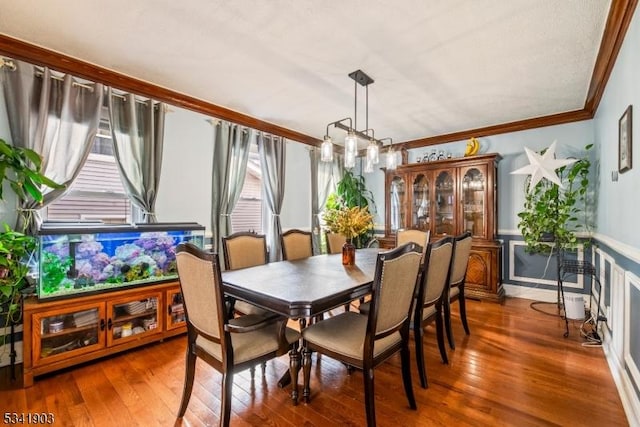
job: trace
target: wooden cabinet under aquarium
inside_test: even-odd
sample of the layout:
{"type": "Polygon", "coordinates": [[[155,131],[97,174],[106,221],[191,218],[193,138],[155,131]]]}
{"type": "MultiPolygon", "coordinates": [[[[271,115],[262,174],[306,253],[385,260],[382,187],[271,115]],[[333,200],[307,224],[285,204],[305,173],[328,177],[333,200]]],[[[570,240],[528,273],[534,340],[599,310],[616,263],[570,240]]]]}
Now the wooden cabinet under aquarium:
{"type": "Polygon", "coordinates": [[[501,277],[502,244],[497,240],[497,165],[501,158],[500,154],[486,154],[475,156],[402,165],[393,171],[386,171],[385,184],[385,237],[380,240],[382,247],[394,247],[397,229],[416,229],[430,232],[431,242],[447,235],[457,235],[467,231],[473,235],[473,244],[467,271],[465,290],[467,297],[499,301],[504,298],[501,277]]]}
{"type": "Polygon", "coordinates": [[[24,330],[24,386],[30,386],[36,376],[186,332],[185,314],[179,287],[175,256],[176,245],[189,241],[200,247],[204,246],[204,227],[194,223],[164,223],[129,225],[110,225],[78,223],[54,223],[43,226],[39,232],[38,277],[36,295],[25,298],[23,326],[24,330]]]}
{"type": "Polygon", "coordinates": [[[87,295],[62,300],[46,301],[38,301],[36,297],[27,298],[24,302],[24,317],[23,321],[24,339],[23,385],[27,387],[33,384],[34,377],[40,375],[109,355],[186,332],[186,326],[181,300],[179,282],[172,282],[99,294],[87,295]]]}

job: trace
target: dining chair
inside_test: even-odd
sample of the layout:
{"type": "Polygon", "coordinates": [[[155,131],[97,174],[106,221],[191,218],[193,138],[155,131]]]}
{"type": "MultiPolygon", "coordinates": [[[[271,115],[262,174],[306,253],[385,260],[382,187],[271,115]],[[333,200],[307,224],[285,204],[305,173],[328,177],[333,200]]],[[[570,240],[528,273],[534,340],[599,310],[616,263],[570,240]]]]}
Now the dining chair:
{"type": "Polygon", "coordinates": [[[337,254],[342,253],[342,248],[346,241],[346,237],[343,235],[338,233],[326,232],[325,236],[327,248],[327,254],[337,254]]]}
{"type": "Polygon", "coordinates": [[[421,281],[418,288],[415,307],[412,320],[416,347],[416,359],[422,388],[428,388],[424,356],[423,339],[425,327],[435,321],[437,342],[443,364],[448,364],[448,359],[444,342],[443,319],[442,307],[448,297],[448,283],[450,275],[455,242],[454,237],[448,236],[428,245],[425,257],[421,281]]]}
{"type": "Polygon", "coordinates": [[[459,300],[459,312],[463,327],[468,336],[470,333],[466,315],[466,305],[465,301],[464,288],[469,259],[472,245],[472,236],[469,231],[455,237],[455,247],[452,264],[452,269],[449,284],[449,297],[444,306],[444,320],[446,333],[450,348],[455,350],[455,343],[452,330],[451,321],[451,303],[459,300]]]}
{"type": "Polygon", "coordinates": [[[306,258],[314,255],[313,254],[312,232],[310,232],[297,229],[291,229],[281,234],[280,236],[283,255],[283,260],[289,260],[289,261],[306,258]]]}
{"type": "MultiPolygon", "coordinates": [[[[422,256],[424,261],[424,254],[426,253],[426,249],[429,242],[430,231],[424,231],[412,229],[406,230],[398,230],[396,234],[396,247],[399,247],[407,243],[417,243],[422,249],[422,256]]],[[[370,309],[370,302],[361,302],[358,309],[361,314],[367,314],[370,309]]]]}
{"type": "MultiPolygon", "coordinates": [[[[268,263],[268,254],[266,240],[266,236],[252,232],[238,232],[222,238],[222,243],[225,267],[226,270],[234,270],[251,267],[268,263]]],[[[234,311],[243,314],[268,315],[272,313],[242,300],[237,300],[232,302],[232,309],[230,316],[232,317],[234,311]]]]}
{"type": "Polygon", "coordinates": [[[267,318],[248,315],[233,319],[229,318],[225,307],[218,254],[207,252],[190,243],[180,243],[176,249],[176,259],[180,286],[183,297],[187,329],[186,369],[181,402],[177,418],[182,418],[186,411],[194,383],[196,360],[200,358],[222,374],[221,412],[219,426],[229,426],[233,380],[235,373],[255,366],[273,358],[285,354],[288,350],[297,351],[297,345],[300,335],[297,331],[286,327],[286,318],[277,315],[267,318]]]}
{"type": "Polygon", "coordinates": [[[338,360],[346,365],[363,371],[366,417],[368,426],[376,426],[374,383],[374,369],[394,354],[400,351],[403,385],[411,409],[417,409],[411,381],[409,348],[410,320],[421,256],[420,251],[415,243],[410,243],[396,249],[378,254],[372,288],[371,310],[367,316],[349,311],[316,323],[303,330],[303,397],[306,402],[310,402],[310,387],[311,355],[314,351],[338,360]]]}
{"type": "Polygon", "coordinates": [[[396,248],[410,242],[416,243],[422,247],[423,258],[426,252],[426,248],[429,242],[430,234],[430,230],[424,231],[413,229],[406,229],[402,230],[398,230],[396,234],[396,248]]]}

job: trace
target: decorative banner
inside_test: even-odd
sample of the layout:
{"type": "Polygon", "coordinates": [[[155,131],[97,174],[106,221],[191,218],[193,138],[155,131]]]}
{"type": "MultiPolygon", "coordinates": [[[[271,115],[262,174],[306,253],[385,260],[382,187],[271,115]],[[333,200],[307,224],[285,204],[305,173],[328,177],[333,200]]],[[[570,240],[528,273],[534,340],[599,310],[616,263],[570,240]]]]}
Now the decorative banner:
{"type": "Polygon", "coordinates": [[[556,140],[548,148],[542,156],[526,147],[525,150],[530,164],[521,168],[511,172],[511,174],[531,175],[531,179],[529,187],[529,193],[544,177],[562,188],[562,183],[556,172],[557,169],[563,166],[569,165],[577,161],[577,159],[555,159],[556,140]]]}

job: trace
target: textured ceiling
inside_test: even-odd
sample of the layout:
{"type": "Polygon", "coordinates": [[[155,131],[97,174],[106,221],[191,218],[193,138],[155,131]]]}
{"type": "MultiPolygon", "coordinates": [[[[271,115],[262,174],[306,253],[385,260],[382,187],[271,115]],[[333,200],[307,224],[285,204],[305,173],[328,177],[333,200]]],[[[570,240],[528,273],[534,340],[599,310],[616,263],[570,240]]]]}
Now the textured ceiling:
{"type": "MultiPolygon", "coordinates": [[[[611,2],[604,0],[399,0],[393,1],[369,0],[316,1],[306,0],[192,0],[188,1],[162,0],[68,0],[64,1],[0,0],[0,33],[31,43],[321,139],[328,123],[354,114],[354,83],[347,74],[361,68],[376,81],[369,86],[369,127],[375,128],[376,138],[391,137],[398,142],[583,109],[611,2]]],[[[365,91],[358,85],[358,129],[365,129],[365,91]]]]}

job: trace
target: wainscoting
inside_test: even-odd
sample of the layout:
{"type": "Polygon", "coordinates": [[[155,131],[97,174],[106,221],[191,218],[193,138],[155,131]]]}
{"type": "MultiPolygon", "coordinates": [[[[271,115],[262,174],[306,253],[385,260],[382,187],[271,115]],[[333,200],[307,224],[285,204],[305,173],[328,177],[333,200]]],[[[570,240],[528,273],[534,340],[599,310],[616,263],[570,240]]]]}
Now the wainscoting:
{"type": "MultiPolygon", "coordinates": [[[[601,312],[607,317],[607,322],[600,322],[598,330],[603,340],[603,350],[631,425],[640,425],[640,250],[597,234],[593,236],[595,243],[592,247],[580,248],[577,254],[577,260],[590,260],[596,268],[601,287],[593,286],[590,279],[579,276],[570,278],[569,282],[564,282],[566,294],[575,293],[584,295],[585,301],[595,317],[599,300],[601,312]]],[[[522,236],[516,231],[501,231],[498,236],[503,242],[503,285],[507,296],[551,302],[557,301],[557,290],[556,277],[557,265],[555,257],[525,254],[522,236]]]]}

